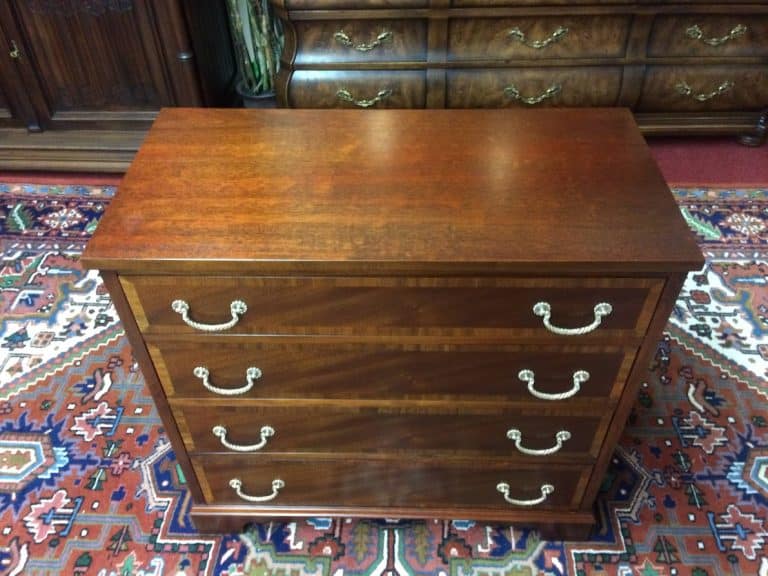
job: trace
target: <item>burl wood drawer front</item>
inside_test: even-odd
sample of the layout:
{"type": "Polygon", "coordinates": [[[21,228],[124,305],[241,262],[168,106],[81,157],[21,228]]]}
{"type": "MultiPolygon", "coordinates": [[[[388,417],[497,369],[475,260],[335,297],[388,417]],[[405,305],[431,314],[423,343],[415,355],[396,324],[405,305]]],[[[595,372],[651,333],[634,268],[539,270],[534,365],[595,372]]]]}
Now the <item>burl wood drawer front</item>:
{"type": "Polygon", "coordinates": [[[648,56],[655,57],[763,57],[768,55],[768,15],[744,14],[688,14],[684,15],[660,15],[655,19],[648,48],[648,56]]]}
{"type": "Polygon", "coordinates": [[[299,70],[292,73],[288,89],[288,99],[291,107],[304,108],[422,108],[426,106],[426,73],[422,71],[362,70],[299,70]]]}
{"type": "Polygon", "coordinates": [[[492,60],[521,58],[528,59],[557,58],[616,57],[624,56],[630,18],[624,15],[610,16],[584,16],[564,15],[551,17],[483,18],[454,19],[449,21],[448,56],[450,60],[492,60]]]}
{"type": "Polygon", "coordinates": [[[620,92],[623,72],[621,67],[572,67],[451,70],[447,71],[447,107],[452,108],[479,108],[573,106],[611,106],[617,103],[620,92]]]}
{"type": "MultiPolygon", "coordinates": [[[[290,10],[322,10],[336,8],[360,9],[360,0],[284,0],[285,7],[290,10]]],[[[365,0],[365,8],[414,8],[427,7],[429,4],[429,0],[365,0]]]]}
{"type": "Polygon", "coordinates": [[[298,66],[319,64],[326,67],[339,62],[380,62],[425,61],[427,50],[427,21],[415,19],[377,20],[357,20],[305,21],[299,20],[294,23],[297,39],[297,52],[294,64],[298,66]]]}
{"type": "Polygon", "coordinates": [[[149,344],[149,350],[166,394],[171,397],[202,398],[348,399],[387,400],[490,400],[524,402],[540,401],[553,406],[576,402],[597,403],[603,408],[605,399],[617,400],[634,358],[634,348],[602,347],[545,347],[501,346],[490,348],[443,345],[403,347],[324,343],[289,344],[266,338],[246,343],[218,337],[216,343],[175,340],[163,340],[149,344]],[[257,378],[248,378],[249,370],[255,371],[257,378]]]}
{"type": "Polygon", "coordinates": [[[723,65],[721,66],[650,66],[646,73],[644,85],[637,110],[650,112],[667,110],[684,111],[757,110],[764,108],[768,98],[768,66],[751,66],[723,65]]]}
{"type": "Polygon", "coordinates": [[[394,507],[430,507],[449,506],[457,510],[473,507],[527,509],[577,508],[591,468],[551,464],[545,468],[527,468],[489,461],[464,461],[455,464],[414,460],[383,461],[346,459],[332,460],[289,458],[223,454],[192,457],[193,464],[208,504],[241,504],[317,506],[394,507]],[[519,503],[508,503],[498,485],[503,483],[509,486],[507,496],[519,503]]]}
{"type": "Polygon", "coordinates": [[[614,331],[626,331],[642,337],[653,311],[663,281],[650,279],[443,279],[349,278],[303,277],[297,278],[263,277],[198,277],[122,276],[121,280],[140,328],[146,331],[180,333],[242,333],[314,335],[440,335],[471,336],[481,332],[503,336],[516,329],[522,330],[526,336],[556,336],[558,331],[571,329],[585,332],[574,336],[583,340],[590,336],[609,336],[614,331]]]}
{"type": "Polygon", "coordinates": [[[418,451],[434,458],[436,451],[448,455],[489,455],[547,463],[564,458],[584,463],[596,457],[611,416],[610,410],[591,416],[556,414],[541,409],[519,410],[504,408],[499,405],[469,405],[457,406],[453,403],[391,403],[378,406],[344,404],[295,402],[263,405],[233,401],[209,401],[204,403],[187,400],[172,402],[172,408],[188,452],[263,453],[389,454],[399,453],[412,458],[418,451]]]}

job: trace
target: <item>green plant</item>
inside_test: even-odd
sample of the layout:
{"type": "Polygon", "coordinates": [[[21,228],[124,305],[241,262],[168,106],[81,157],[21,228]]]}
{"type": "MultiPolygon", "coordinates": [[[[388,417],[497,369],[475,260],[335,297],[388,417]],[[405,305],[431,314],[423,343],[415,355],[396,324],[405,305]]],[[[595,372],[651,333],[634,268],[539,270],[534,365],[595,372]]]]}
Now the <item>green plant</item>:
{"type": "Polygon", "coordinates": [[[282,29],[279,20],[273,16],[268,0],[227,0],[231,31],[240,79],[240,89],[243,93],[253,95],[272,91],[274,87],[274,79],[279,67],[279,59],[283,43],[282,29]]]}

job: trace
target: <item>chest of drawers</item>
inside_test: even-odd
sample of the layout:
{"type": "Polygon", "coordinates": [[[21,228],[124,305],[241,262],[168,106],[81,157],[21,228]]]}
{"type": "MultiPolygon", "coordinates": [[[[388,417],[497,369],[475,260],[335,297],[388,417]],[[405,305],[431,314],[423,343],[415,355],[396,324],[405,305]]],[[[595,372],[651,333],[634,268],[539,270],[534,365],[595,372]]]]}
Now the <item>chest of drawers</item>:
{"type": "Polygon", "coordinates": [[[99,268],[118,309],[194,498],[192,517],[201,530],[232,529],[250,519],[328,515],[473,518],[556,526],[570,537],[584,536],[593,521],[591,507],[650,358],[686,272],[701,265],[701,256],[628,111],[619,109],[524,111],[185,110],[168,108],[160,114],[82,258],[87,266],[99,268]]]}
{"type": "Polygon", "coordinates": [[[272,0],[287,33],[278,90],[279,104],[294,107],[462,108],[624,106],[632,109],[642,130],[648,133],[737,132],[748,134],[757,129],[761,113],[768,105],[768,6],[764,1],[718,2],[707,0],[664,2],[613,0],[578,0],[573,2],[529,0],[424,0],[420,2],[394,2],[378,0],[272,0]]]}

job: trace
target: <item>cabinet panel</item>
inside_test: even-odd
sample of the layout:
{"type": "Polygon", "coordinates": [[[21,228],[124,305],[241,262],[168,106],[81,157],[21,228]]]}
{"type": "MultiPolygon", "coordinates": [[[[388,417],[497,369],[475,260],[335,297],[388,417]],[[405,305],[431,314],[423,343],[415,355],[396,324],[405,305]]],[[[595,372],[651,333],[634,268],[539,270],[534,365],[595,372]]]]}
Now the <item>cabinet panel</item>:
{"type": "Polygon", "coordinates": [[[35,0],[21,1],[15,0],[12,6],[26,37],[30,59],[41,78],[45,79],[43,89],[48,115],[53,119],[64,119],[68,113],[103,111],[122,112],[157,110],[163,105],[173,103],[161,66],[161,56],[151,33],[149,6],[141,0],[98,1],[94,2],[35,0]]]}

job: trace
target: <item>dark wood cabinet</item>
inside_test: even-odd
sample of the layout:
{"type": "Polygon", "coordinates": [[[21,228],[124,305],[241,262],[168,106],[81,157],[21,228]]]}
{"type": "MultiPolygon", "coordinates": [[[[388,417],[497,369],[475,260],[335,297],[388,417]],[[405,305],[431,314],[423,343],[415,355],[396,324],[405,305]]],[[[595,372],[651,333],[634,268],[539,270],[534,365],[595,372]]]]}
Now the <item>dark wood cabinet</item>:
{"type": "Polygon", "coordinates": [[[0,143],[0,168],[125,169],[152,121],[163,106],[227,105],[235,73],[225,9],[223,1],[182,0],[10,0],[0,5],[0,46],[3,50],[0,85],[0,125],[4,129],[0,143]]]}
{"type": "Polygon", "coordinates": [[[666,2],[647,0],[425,0],[418,2],[383,0],[271,0],[286,27],[286,44],[278,86],[278,101],[282,106],[315,108],[326,107],[397,108],[401,107],[468,108],[622,106],[631,108],[644,133],[759,133],[759,120],[768,103],[768,4],[762,0],[681,0],[666,2]]]}

